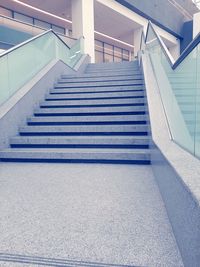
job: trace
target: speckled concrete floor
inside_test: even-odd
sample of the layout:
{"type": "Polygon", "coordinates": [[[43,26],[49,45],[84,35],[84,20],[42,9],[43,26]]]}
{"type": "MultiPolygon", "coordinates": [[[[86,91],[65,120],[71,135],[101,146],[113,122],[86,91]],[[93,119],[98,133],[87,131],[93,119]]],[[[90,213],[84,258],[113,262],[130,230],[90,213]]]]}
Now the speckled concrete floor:
{"type": "MultiPolygon", "coordinates": [[[[57,259],[74,260],[78,261],[121,264],[153,267],[161,266],[178,267],[183,266],[182,262],[163,203],[150,166],[69,164],[46,164],[0,163],[0,266],[19,267],[24,266],[61,266],[57,259]],[[27,260],[27,264],[19,263],[27,260]],[[3,261],[10,260],[10,262],[3,261]]],[[[68,265],[62,261],[62,266],[83,266],[78,263],[68,265]]]]}

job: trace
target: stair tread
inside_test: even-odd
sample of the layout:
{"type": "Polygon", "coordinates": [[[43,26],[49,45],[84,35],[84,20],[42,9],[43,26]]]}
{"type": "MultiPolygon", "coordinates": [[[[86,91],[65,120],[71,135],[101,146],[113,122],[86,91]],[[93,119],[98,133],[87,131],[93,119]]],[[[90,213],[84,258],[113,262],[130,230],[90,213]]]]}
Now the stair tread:
{"type": "Polygon", "coordinates": [[[143,77],[143,73],[142,75],[141,71],[133,71],[135,72],[128,73],[128,72],[121,75],[120,74],[114,75],[110,75],[109,73],[104,75],[96,75],[88,74],[84,73],[79,75],[69,75],[63,74],[60,79],[79,79],[84,78],[82,79],[92,78],[90,79],[97,78],[116,78],[114,77],[118,78],[122,78],[139,76],[143,77]]]}
{"type": "Polygon", "coordinates": [[[130,84],[130,85],[111,86],[93,86],[92,89],[90,85],[90,87],[86,87],[80,88],[82,87],[77,87],[69,88],[64,85],[62,86],[55,86],[55,88],[50,91],[57,91],[62,89],[68,92],[101,92],[105,93],[110,92],[118,92],[130,90],[140,90],[144,89],[144,86],[142,85],[134,85],[130,84]]]}
{"type": "Polygon", "coordinates": [[[128,115],[124,114],[126,115],[115,115],[99,116],[97,117],[88,115],[84,116],[84,118],[83,120],[83,116],[78,116],[80,115],[74,116],[65,116],[67,117],[59,116],[50,116],[46,117],[32,116],[27,119],[30,120],[28,119],[40,120],[56,120],[69,121],[73,121],[82,120],[80,121],[95,120],[101,121],[108,120],[115,120],[115,121],[127,119],[126,120],[138,119],[139,121],[140,119],[143,120],[148,118],[147,114],[141,115],[128,115]]]}
{"type": "Polygon", "coordinates": [[[104,100],[106,99],[100,100],[83,100],[85,99],[79,100],[59,100],[47,101],[43,101],[39,104],[42,106],[46,106],[61,105],[68,105],[69,107],[71,106],[78,105],[76,106],[81,105],[85,106],[88,105],[111,105],[116,104],[114,105],[131,104],[142,104],[146,103],[146,99],[145,98],[135,99],[129,98],[131,99],[126,98],[128,99],[110,99],[104,100]]]}
{"type": "Polygon", "coordinates": [[[106,81],[98,82],[98,83],[94,81],[95,82],[91,82],[73,83],[56,83],[55,86],[57,88],[64,88],[62,87],[68,88],[72,88],[76,87],[76,88],[93,87],[106,87],[117,86],[134,85],[143,85],[143,80],[141,79],[137,80],[119,81],[110,81],[104,82],[106,81]]]}
{"type": "Polygon", "coordinates": [[[110,141],[109,140],[145,140],[149,141],[150,139],[150,137],[148,136],[127,136],[123,137],[119,135],[120,136],[112,136],[114,137],[108,136],[103,136],[105,137],[97,136],[90,137],[84,136],[79,136],[67,137],[61,136],[58,138],[59,137],[50,136],[52,137],[40,136],[30,136],[32,137],[26,136],[16,136],[11,138],[12,142],[14,140],[46,140],[50,141],[53,140],[57,140],[61,142],[63,141],[70,140],[106,140],[110,141]]]}
{"type": "Polygon", "coordinates": [[[81,76],[83,77],[67,78],[63,78],[63,77],[57,81],[58,84],[63,83],[67,83],[69,84],[86,82],[90,83],[95,82],[95,83],[110,82],[121,81],[134,81],[143,80],[143,79],[142,75],[138,75],[140,74],[136,75],[131,75],[123,76],[117,75],[119,76],[114,76],[104,77],[104,79],[103,80],[101,76],[99,77],[87,77],[81,76]]]}
{"type": "Polygon", "coordinates": [[[150,152],[150,149],[130,149],[120,148],[114,149],[102,148],[96,148],[95,151],[91,148],[72,148],[74,149],[68,148],[58,148],[60,149],[54,148],[9,148],[0,151],[0,155],[1,157],[3,153],[18,153],[22,152],[27,154],[31,152],[38,153],[38,155],[44,154],[46,153],[51,155],[53,153],[61,154],[62,153],[68,153],[77,155],[77,153],[84,153],[89,155],[94,154],[110,154],[108,153],[117,154],[123,153],[128,154],[142,154],[140,155],[147,154],[147,156],[150,152]]]}
{"type": "Polygon", "coordinates": [[[143,90],[137,91],[117,92],[106,92],[106,94],[104,93],[98,92],[100,93],[95,93],[81,92],[83,93],[77,92],[69,93],[66,91],[54,91],[52,90],[50,95],[46,98],[49,99],[71,99],[84,99],[89,98],[91,99],[103,97],[103,98],[108,97],[134,97],[134,96],[138,97],[142,97],[144,96],[144,92],[143,90]]]}
{"type": "Polygon", "coordinates": [[[92,131],[96,132],[100,131],[111,131],[109,132],[120,131],[135,130],[135,131],[143,129],[147,130],[149,126],[147,125],[131,125],[127,124],[127,125],[84,125],[70,126],[72,125],[66,126],[51,126],[47,125],[43,126],[24,126],[20,127],[20,132],[23,131],[47,131],[47,130],[52,132],[54,131],[58,131],[63,132],[61,131],[72,132],[74,131],[79,132],[83,131],[87,132],[92,131]]]}
{"type": "Polygon", "coordinates": [[[64,113],[70,113],[87,112],[94,112],[113,111],[111,112],[118,111],[144,111],[147,109],[143,106],[126,106],[108,107],[89,107],[85,106],[87,107],[76,108],[66,107],[59,108],[55,107],[47,108],[39,108],[35,109],[35,112],[48,113],[53,113],[51,112],[57,113],[55,112],[59,113],[63,112],[64,113]]]}

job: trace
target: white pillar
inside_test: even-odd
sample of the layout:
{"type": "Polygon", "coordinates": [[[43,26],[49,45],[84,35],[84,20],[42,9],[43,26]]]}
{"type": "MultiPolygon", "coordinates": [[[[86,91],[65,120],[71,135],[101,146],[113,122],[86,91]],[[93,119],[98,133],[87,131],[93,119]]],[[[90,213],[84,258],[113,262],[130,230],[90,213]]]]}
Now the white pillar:
{"type": "Polygon", "coordinates": [[[199,32],[200,34],[200,12],[199,12],[193,15],[193,40],[197,35],[199,32]]]}
{"type": "Polygon", "coordinates": [[[73,37],[78,38],[82,36],[84,36],[84,52],[85,54],[89,54],[91,58],[91,62],[95,62],[94,41],[94,0],[73,0],[72,2],[71,0],[72,6],[72,27],[73,37]]]}
{"type": "Polygon", "coordinates": [[[137,57],[137,54],[140,49],[141,36],[143,29],[143,27],[140,27],[134,30],[134,57],[137,57]]]}

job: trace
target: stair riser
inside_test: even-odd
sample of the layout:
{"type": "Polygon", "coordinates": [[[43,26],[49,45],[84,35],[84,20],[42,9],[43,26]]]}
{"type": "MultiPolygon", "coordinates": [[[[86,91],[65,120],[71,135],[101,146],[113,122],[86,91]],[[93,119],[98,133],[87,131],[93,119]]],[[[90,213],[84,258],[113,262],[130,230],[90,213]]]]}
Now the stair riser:
{"type": "Polygon", "coordinates": [[[112,77],[121,76],[127,75],[128,76],[140,73],[138,69],[134,69],[132,70],[117,70],[113,71],[107,70],[99,70],[91,71],[93,70],[87,71],[86,70],[85,75],[91,75],[93,77],[101,76],[105,78],[105,76],[108,77],[108,76],[112,77]]]}
{"type": "Polygon", "coordinates": [[[74,108],[74,109],[79,108],[96,108],[103,107],[101,108],[108,107],[143,107],[145,106],[144,103],[125,104],[104,104],[88,105],[90,104],[86,105],[75,105],[59,104],[50,105],[47,103],[48,104],[44,103],[46,104],[42,104],[41,103],[40,108],[46,108],[50,109],[53,108],[51,109],[57,108],[55,109],[64,108],[71,108],[69,109],[74,108]]]}
{"type": "Polygon", "coordinates": [[[97,105],[114,104],[118,105],[127,104],[146,104],[146,99],[144,98],[132,99],[126,98],[128,99],[109,99],[91,100],[86,100],[84,99],[76,101],[74,100],[75,101],[66,100],[68,101],[63,100],[55,101],[44,101],[39,105],[41,106],[52,105],[50,106],[58,105],[62,105],[69,106],[74,105],[78,106],[83,105],[97,105]]]}
{"type": "Polygon", "coordinates": [[[62,76],[60,77],[62,78],[58,79],[58,83],[67,82],[71,83],[76,82],[89,82],[93,81],[94,82],[111,81],[129,80],[138,79],[143,79],[143,75],[139,74],[135,74],[134,77],[131,73],[131,75],[127,75],[107,76],[103,77],[103,79],[102,80],[102,76],[92,76],[92,77],[87,75],[79,77],[70,77],[62,76]]]}
{"type": "Polygon", "coordinates": [[[79,75],[81,76],[71,75],[61,75],[61,79],[79,79],[84,78],[82,79],[89,78],[103,78],[101,79],[107,78],[111,78],[109,77],[116,78],[120,78],[124,79],[124,78],[132,76],[133,77],[141,76],[143,79],[143,76],[140,71],[136,70],[135,70],[128,71],[123,71],[123,73],[122,74],[116,73],[115,72],[110,75],[109,71],[103,74],[91,73],[86,73],[79,75]]]}
{"type": "Polygon", "coordinates": [[[120,76],[113,76],[105,77],[103,80],[102,77],[94,77],[86,78],[88,77],[78,78],[70,78],[72,79],[66,78],[58,79],[58,84],[66,83],[70,84],[77,83],[91,83],[89,82],[96,83],[109,82],[118,81],[122,82],[123,81],[132,81],[143,80],[143,76],[141,75],[134,75],[134,78],[133,75],[129,75],[131,76],[124,76],[126,77],[120,76]]]}
{"type": "Polygon", "coordinates": [[[23,136],[148,136],[148,132],[144,131],[145,132],[136,132],[138,131],[130,132],[93,132],[56,132],[48,132],[42,131],[44,132],[20,132],[20,135],[23,136]]]}
{"type": "Polygon", "coordinates": [[[106,66],[105,63],[101,64],[101,63],[94,64],[90,64],[86,67],[86,71],[91,70],[100,70],[98,69],[105,70],[115,71],[118,70],[131,70],[135,69],[139,70],[139,65],[137,64],[133,64],[132,62],[130,63],[125,66],[124,63],[120,67],[120,63],[117,63],[117,65],[114,63],[106,63],[106,66]]]}
{"type": "Polygon", "coordinates": [[[95,145],[89,144],[62,144],[64,145],[58,144],[60,145],[54,144],[11,144],[11,148],[59,148],[75,148],[73,149],[80,148],[92,148],[94,149],[99,148],[104,149],[102,148],[120,149],[118,148],[127,149],[148,149],[149,147],[149,145],[125,145],[107,144],[99,144],[95,145]]]}
{"type": "Polygon", "coordinates": [[[121,113],[126,112],[145,112],[145,107],[143,106],[127,106],[123,107],[99,107],[93,108],[95,107],[87,108],[88,107],[80,108],[68,108],[70,107],[64,108],[40,108],[35,110],[35,114],[62,114],[67,114],[71,115],[76,114],[99,114],[99,113],[103,115],[105,113],[113,113],[117,112],[121,113]]]}
{"type": "Polygon", "coordinates": [[[60,83],[55,84],[55,88],[85,88],[93,87],[91,88],[98,87],[111,87],[116,86],[114,87],[129,85],[129,86],[134,85],[144,85],[143,80],[134,80],[130,81],[121,81],[99,82],[93,82],[71,83],[60,83]]]}
{"type": "Polygon", "coordinates": [[[90,159],[31,159],[24,157],[26,158],[10,158],[9,156],[6,158],[1,158],[1,155],[0,157],[0,161],[5,162],[27,162],[32,163],[30,162],[39,163],[70,163],[95,164],[128,164],[145,165],[149,165],[151,164],[150,160],[112,160],[98,159],[94,160],[90,159]]]}
{"type": "Polygon", "coordinates": [[[86,68],[86,70],[92,69],[90,70],[101,69],[112,70],[123,69],[127,70],[128,69],[135,69],[135,68],[139,69],[139,65],[134,62],[130,62],[126,61],[128,62],[116,63],[118,64],[114,63],[105,63],[107,64],[103,63],[90,63],[86,68]]]}
{"type": "Polygon", "coordinates": [[[94,67],[96,68],[91,67],[93,68],[86,68],[85,73],[85,74],[98,73],[103,73],[101,74],[106,73],[128,73],[126,72],[130,73],[135,71],[139,71],[139,70],[138,66],[133,67],[123,68],[105,68],[107,67],[98,68],[94,67]]]}
{"type": "Polygon", "coordinates": [[[45,150],[40,149],[36,151],[32,151],[18,150],[13,149],[12,152],[0,152],[0,158],[3,159],[13,159],[17,160],[24,159],[33,161],[36,160],[42,160],[66,162],[71,161],[77,161],[82,162],[86,161],[97,162],[106,161],[108,162],[113,161],[120,162],[118,161],[127,162],[135,162],[133,161],[141,162],[139,161],[146,162],[150,162],[150,154],[145,152],[143,153],[138,152],[132,153],[120,152],[114,149],[110,152],[106,152],[106,150],[104,150],[100,152],[95,152],[97,151],[92,152],[93,150],[89,152],[85,152],[83,148],[81,152],[79,151],[81,150],[76,150],[72,152],[63,152],[62,150],[57,152],[52,153],[52,150],[43,152],[45,150]]]}
{"type": "Polygon", "coordinates": [[[117,96],[121,96],[132,95],[130,96],[138,95],[143,96],[144,94],[144,90],[141,88],[130,88],[128,89],[119,90],[113,89],[114,90],[109,90],[103,91],[105,90],[99,91],[84,90],[78,91],[71,91],[67,89],[54,89],[50,90],[50,94],[52,95],[63,94],[69,97],[69,98],[73,96],[76,97],[82,96],[83,97],[102,97],[117,96]]]}
{"type": "Polygon", "coordinates": [[[100,92],[104,93],[111,92],[118,92],[130,90],[144,90],[144,86],[142,85],[127,85],[121,86],[122,85],[118,86],[102,86],[98,87],[98,86],[91,87],[77,88],[79,87],[71,88],[60,87],[52,89],[51,88],[50,93],[53,89],[53,91],[64,90],[67,92],[71,93],[89,92],[91,93],[96,92],[100,92]]]}
{"type": "Polygon", "coordinates": [[[78,117],[80,116],[73,117],[75,116],[69,117],[71,116],[64,117],[60,116],[62,117],[56,116],[58,117],[32,117],[27,119],[27,122],[48,122],[53,123],[51,122],[66,123],[85,123],[89,122],[94,123],[111,123],[124,122],[124,121],[128,122],[139,123],[143,121],[146,122],[148,121],[148,117],[145,115],[132,115],[118,116],[120,115],[114,116],[99,116],[95,118],[94,116],[84,116],[84,119],[82,116],[78,117]]]}
{"type": "Polygon", "coordinates": [[[48,145],[57,146],[78,145],[85,145],[98,146],[96,145],[103,146],[110,146],[108,145],[117,146],[148,146],[149,144],[149,139],[147,136],[146,138],[142,137],[119,137],[95,137],[92,139],[89,137],[84,138],[84,137],[71,137],[66,138],[48,137],[22,137],[18,136],[10,139],[12,140],[10,140],[11,145],[48,145]]]}
{"type": "Polygon", "coordinates": [[[58,113],[51,112],[47,113],[41,112],[35,112],[34,114],[36,117],[41,116],[43,117],[48,116],[80,116],[84,117],[85,116],[114,116],[121,115],[119,116],[130,115],[144,115],[147,113],[144,111],[137,111],[133,112],[102,112],[94,113],[96,112],[91,112],[83,113],[85,112],[77,113],[72,113],[56,112],[58,113]]]}
{"type": "Polygon", "coordinates": [[[135,101],[144,99],[145,97],[144,95],[138,96],[123,96],[103,97],[90,97],[84,98],[86,97],[78,98],[73,98],[69,97],[69,98],[64,95],[59,95],[60,94],[56,95],[52,95],[46,96],[45,101],[80,101],[78,100],[85,101],[92,101],[107,100],[105,101],[112,100],[127,99],[135,101]]]}
{"type": "Polygon", "coordinates": [[[55,121],[50,122],[46,121],[40,122],[35,121],[37,122],[27,122],[27,125],[46,125],[53,126],[58,125],[56,126],[62,125],[60,126],[69,125],[75,126],[76,125],[82,126],[80,125],[128,125],[126,124],[133,125],[145,125],[148,123],[145,121],[121,121],[111,122],[107,121],[103,122],[53,122],[55,121]]]}

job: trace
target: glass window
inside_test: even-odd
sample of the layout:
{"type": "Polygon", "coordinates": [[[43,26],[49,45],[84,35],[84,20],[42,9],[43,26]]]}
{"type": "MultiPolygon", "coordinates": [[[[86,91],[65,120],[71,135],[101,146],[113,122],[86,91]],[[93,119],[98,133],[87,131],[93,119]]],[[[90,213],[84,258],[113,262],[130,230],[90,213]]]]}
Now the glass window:
{"type": "Polygon", "coordinates": [[[28,16],[26,16],[22,14],[15,12],[14,13],[14,19],[16,19],[20,21],[22,21],[26,23],[33,24],[33,18],[32,18],[28,16]]]}
{"type": "Polygon", "coordinates": [[[129,60],[129,51],[124,49],[123,48],[122,54],[123,60],[129,60]]]}
{"type": "Polygon", "coordinates": [[[95,40],[95,48],[96,62],[114,62],[129,61],[130,59],[131,51],[118,47],[115,46],[104,42],[103,41],[95,40]]]}
{"type": "Polygon", "coordinates": [[[114,56],[119,57],[121,58],[122,56],[122,49],[117,47],[114,47],[114,56]]]}
{"type": "Polygon", "coordinates": [[[12,17],[12,11],[4,8],[2,7],[0,7],[0,14],[4,16],[11,17],[12,17]]]}
{"type": "Polygon", "coordinates": [[[35,25],[45,29],[51,29],[51,24],[48,23],[37,19],[34,19],[34,23],[35,25]]]}
{"type": "Polygon", "coordinates": [[[95,41],[95,50],[103,52],[103,42],[96,40],[95,41]]]}
{"type": "Polygon", "coordinates": [[[113,55],[105,54],[104,52],[104,62],[113,62],[113,55]]]}
{"type": "Polygon", "coordinates": [[[52,28],[56,33],[65,34],[65,29],[61,27],[54,25],[52,25],[52,28]]]}
{"type": "Polygon", "coordinates": [[[103,53],[98,51],[95,51],[95,62],[98,63],[102,63],[103,61],[103,53]]]}
{"type": "Polygon", "coordinates": [[[114,51],[113,50],[113,46],[108,44],[104,43],[104,53],[108,54],[113,55],[114,51]]]}
{"type": "Polygon", "coordinates": [[[114,57],[114,62],[121,62],[122,60],[122,58],[120,57],[114,57]]]}
{"type": "Polygon", "coordinates": [[[134,52],[131,52],[131,60],[134,60],[135,56],[134,57],[134,52]]]}

